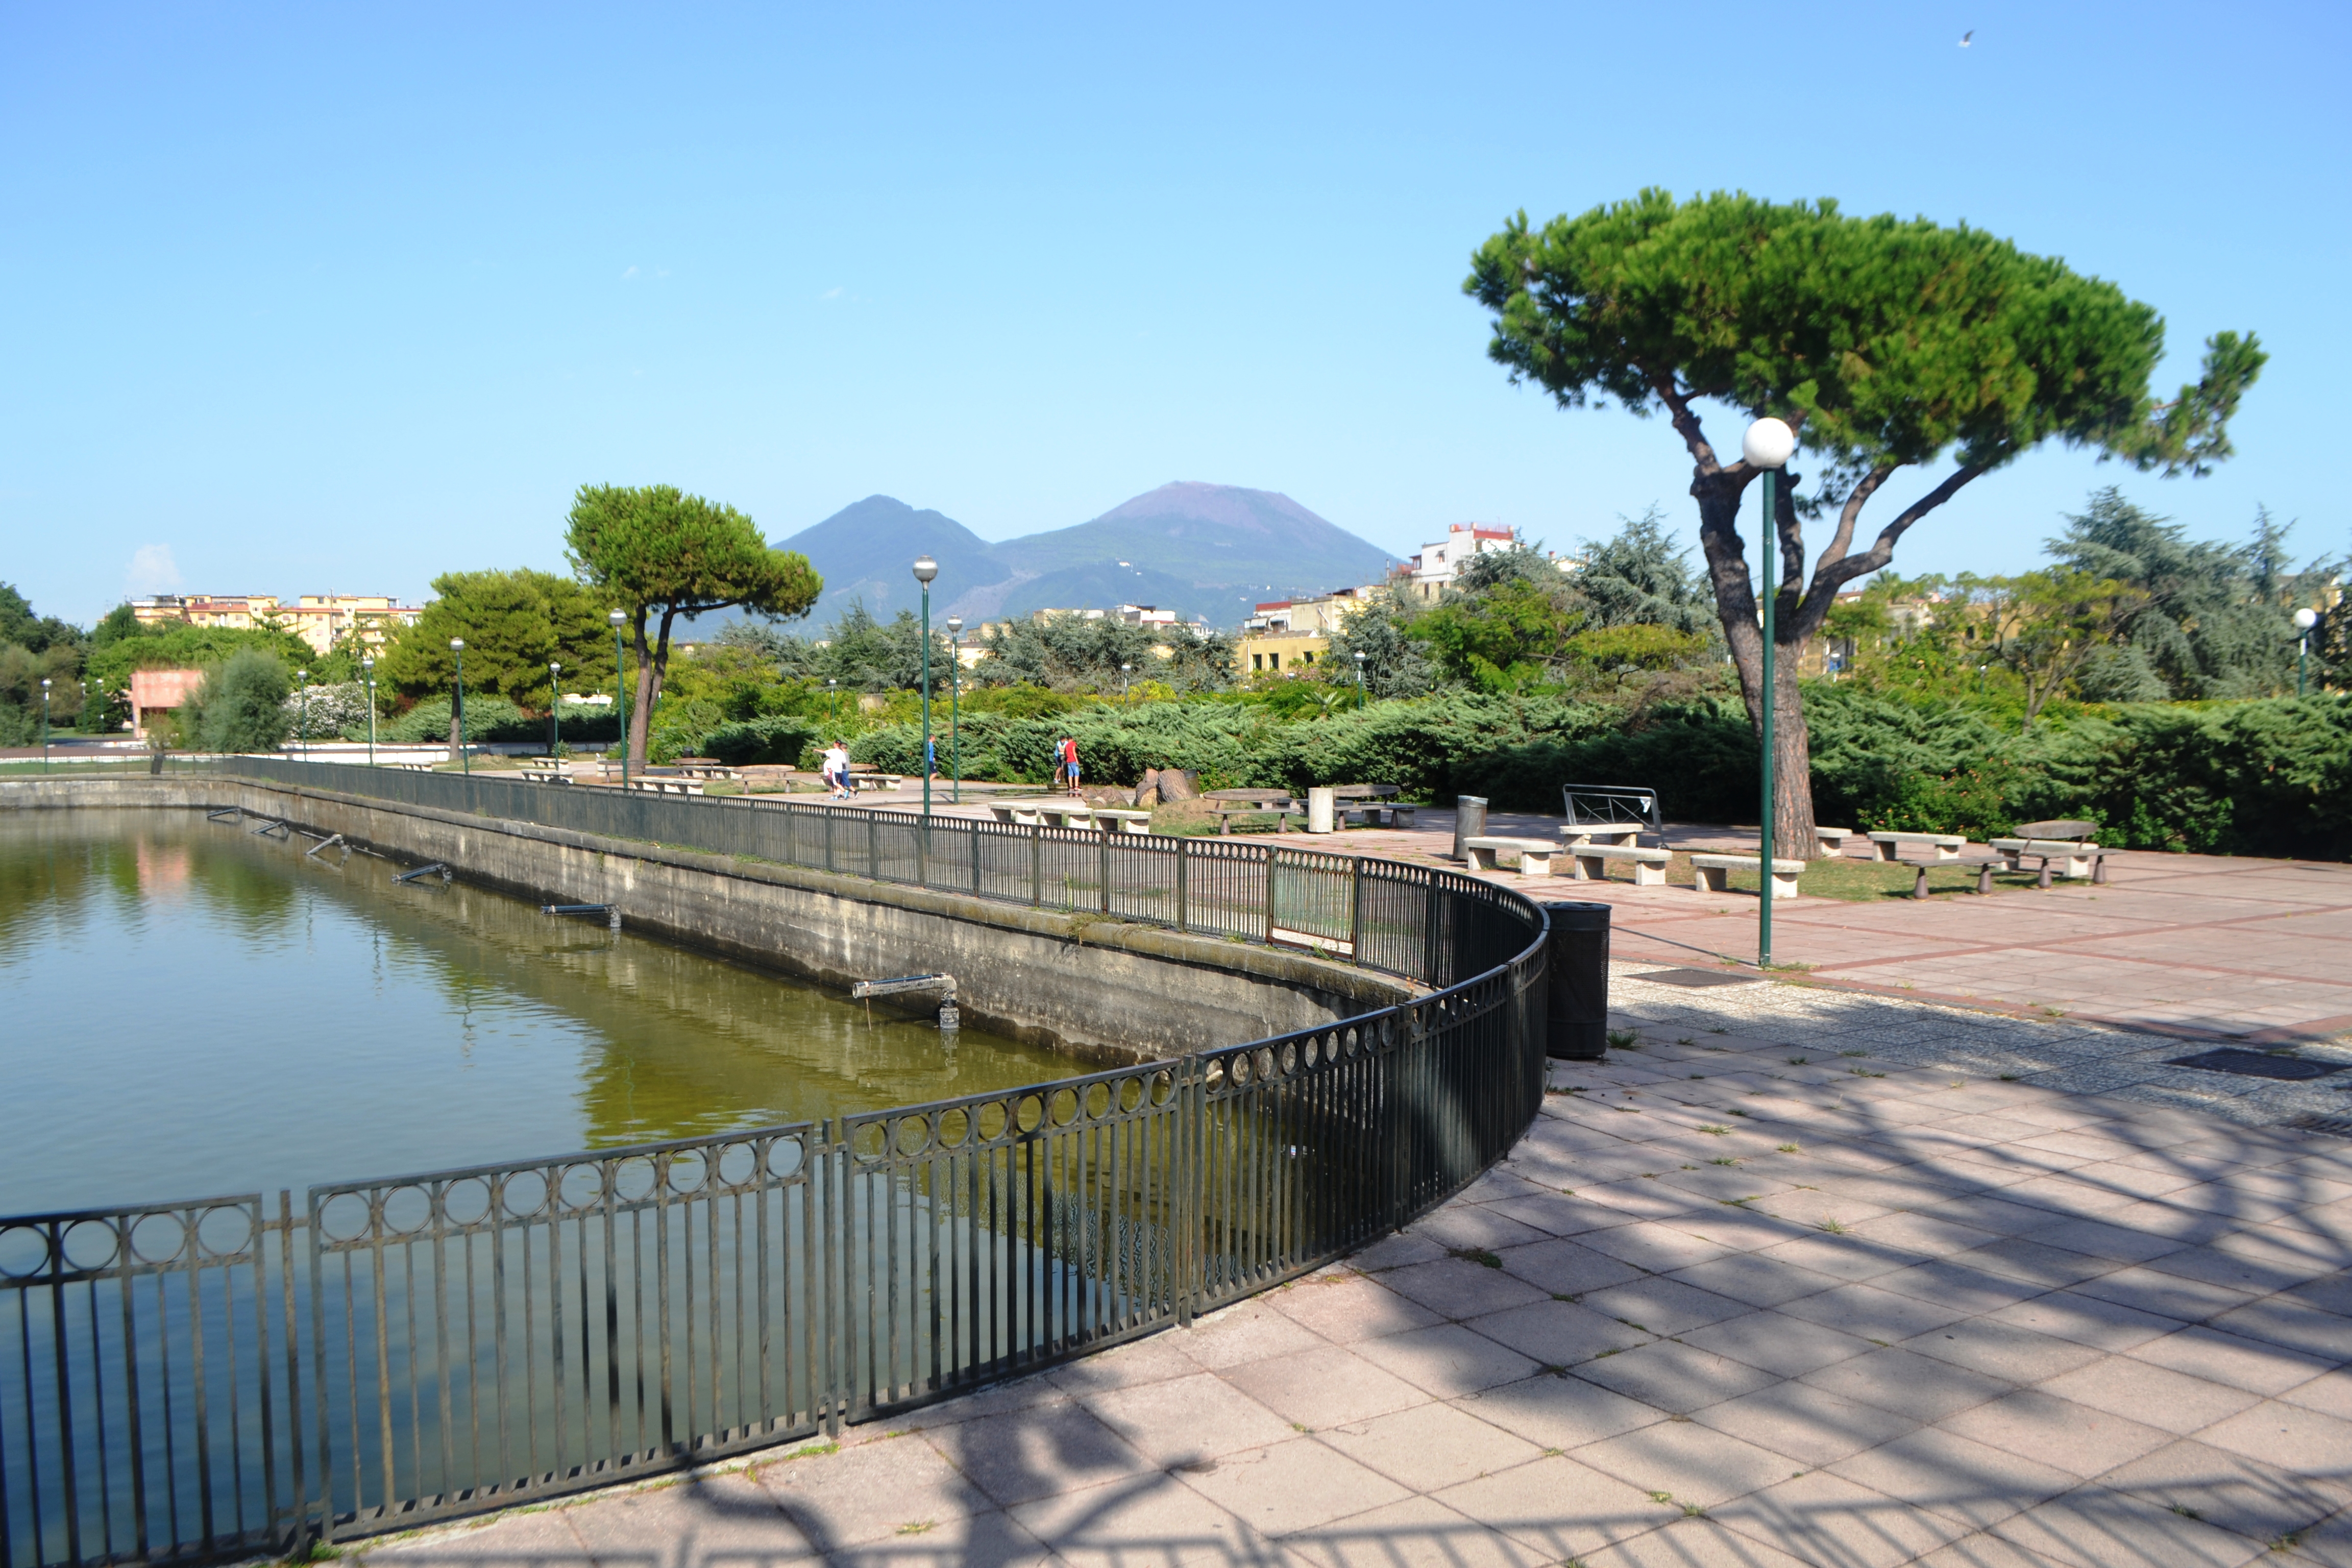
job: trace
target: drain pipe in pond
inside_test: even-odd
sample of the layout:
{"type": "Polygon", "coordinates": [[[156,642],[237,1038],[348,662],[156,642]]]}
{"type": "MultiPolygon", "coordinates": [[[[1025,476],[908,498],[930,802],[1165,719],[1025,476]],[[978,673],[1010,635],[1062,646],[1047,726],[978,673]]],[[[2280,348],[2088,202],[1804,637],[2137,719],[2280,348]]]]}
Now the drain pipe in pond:
{"type": "Polygon", "coordinates": [[[956,979],[951,973],[940,973],[873,980],[863,980],[853,983],[851,999],[867,1001],[870,1018],[870,1001],[875,997],[929,991],[942,993],[938,1013],[939,1026],[943,1037],[953,1037],[960,1029],[960,1014],[956,1000],[956,979]]]}

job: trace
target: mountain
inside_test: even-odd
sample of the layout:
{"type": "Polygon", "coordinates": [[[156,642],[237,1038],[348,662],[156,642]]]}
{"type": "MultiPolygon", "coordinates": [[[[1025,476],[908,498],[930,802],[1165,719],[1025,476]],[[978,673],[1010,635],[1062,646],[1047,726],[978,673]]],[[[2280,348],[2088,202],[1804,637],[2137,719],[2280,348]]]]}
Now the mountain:
{"type": "Polygon", "coordinates": [[[956,612],[972,622],[1059,606],[1111,608],[1121,603],[1149,604],[1220,626],[1235,626],[1258,600],[1380,581],[1391,557],[1277,492],[1178,481],[1135,498],[1086,523],[991,544],[935,510],[917,510],[887,496],[872,496],[778,543],[805,554],[827,584],[812,621],[824,626],[855,598],[884,618],[918,602],[909,563],[927,551],[941,564],[934,590],[934,618],[956,612]]]}

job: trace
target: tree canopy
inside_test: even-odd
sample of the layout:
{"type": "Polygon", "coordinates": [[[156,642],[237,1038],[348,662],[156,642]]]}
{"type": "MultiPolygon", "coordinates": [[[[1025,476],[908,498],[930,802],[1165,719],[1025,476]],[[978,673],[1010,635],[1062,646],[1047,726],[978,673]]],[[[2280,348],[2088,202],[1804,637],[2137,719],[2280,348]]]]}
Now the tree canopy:
{"type": "MultiPolygon", "coordinates": [[[[1722,192],[1685,202],[1654,189],[1535,229],[1521,212],[1477,249],[1464,289],[1494,314],[1489,353],[1517,383],[1535,382],[1566,409],[1616,401],[1638,416],[1664,413],[1689,453],[1717,610],[1753,719],[1763,711],[1759,619],[1737,522],[1742,493],[1759,471],[1737,456],[1724,462],[1704,431],[1700,405],[1709,401],[1786,420],[1821,470],[1811,496],[1792,471],[1774,507],[1782,584],[1775,605],[1776,641],[1799,645],[1819,629],[1842,585],[1886,564],[1904,532],[1972,480],[2053,438],[2168,475],[2201,473],[2231,453],[2226,423],[2266,358],[2253,336],[2223,331],[2208,340],[2200,378],[2163,402],[2149,388],[2165,342],[2162,319],[2117,288],[1977,229],[1884,216],[1850,218],[1832,201],[1780,203],[1722,192]],[[1902,469],[1937,463],[1949,454],[1954,469],[1885,522],[1868,547],[1852,548],[1864,507],[1902,469]],[[1828,516],[1832,535],[1807,574],[1802,518],[1828,516]]],[[[1777,773],[1793,786],[1774,815],[1782,833],[1811,835],[1804,733],[1790,658],[1772,697],[1782,740],[1777,773]]]]}
{"type": "Polygon", "coordinates": [[[614,679],[614,651],[606,598],[568,576],[526,569],[447,573],[432,580],[433,596],[415,623],[397,630],[379,659],[379,683],[412,698],[448,691],[456,670],[451,638],[463,637],[467,691],[499,694],[527,708],[544,710],[550,699],[548,663],[560,662],[566,690],[595,690],[614,679]]]}
{"type": "Polygon", "coordinates": [[[642,487],[583,486],[568,517],[567,552],[583,582],[616,598],[632,626],[637,670],[627,744],[632,757],[643,760],[649,711],[660,695],[675,621],[720,608],[740,607],[773,618],[805,615],[823,592],[823,583],[803,554],[770,548],[750,518],[730,506],[681,492],[675,485],[642,487]],[[658,615],[657,632],[649,640],[647,622],[658,615]]]}

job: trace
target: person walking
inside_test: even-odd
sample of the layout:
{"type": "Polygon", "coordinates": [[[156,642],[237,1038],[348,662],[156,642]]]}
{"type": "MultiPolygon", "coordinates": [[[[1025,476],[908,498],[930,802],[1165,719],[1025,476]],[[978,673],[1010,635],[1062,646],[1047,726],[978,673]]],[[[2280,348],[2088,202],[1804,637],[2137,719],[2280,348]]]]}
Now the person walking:
{"type": "Polygon", "coordinates": [[[849,756],[845,743],[837,738],[824,754],[823,763],[824,775],[834,799],[845,800],[849,798],[849,756]]]}
{"type": "Polygon", "coordinates": [[[1064,744],[1069,793],[1075,797],[1081,794],[1081,766],[1077,744],[1075,737],[1065,739],[1064,744]]]}

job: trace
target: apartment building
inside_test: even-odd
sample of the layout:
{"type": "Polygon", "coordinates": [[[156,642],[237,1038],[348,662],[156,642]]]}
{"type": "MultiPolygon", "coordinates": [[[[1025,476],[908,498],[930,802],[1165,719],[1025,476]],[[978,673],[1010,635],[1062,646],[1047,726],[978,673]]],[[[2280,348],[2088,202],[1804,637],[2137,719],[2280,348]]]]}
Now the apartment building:
{"type": "Polygon", "coordinates": [[[423,607],[403,605],[386,595],[303,595],[289,604],[272,595],[155,595],[130,601],[136,618],[143,625],[183,623],[199,626],[242,630],[272,626],[293,633],[322,656],[355,630],[369,647],[381,647],[393,627],[415,624],[423,607]]]}

